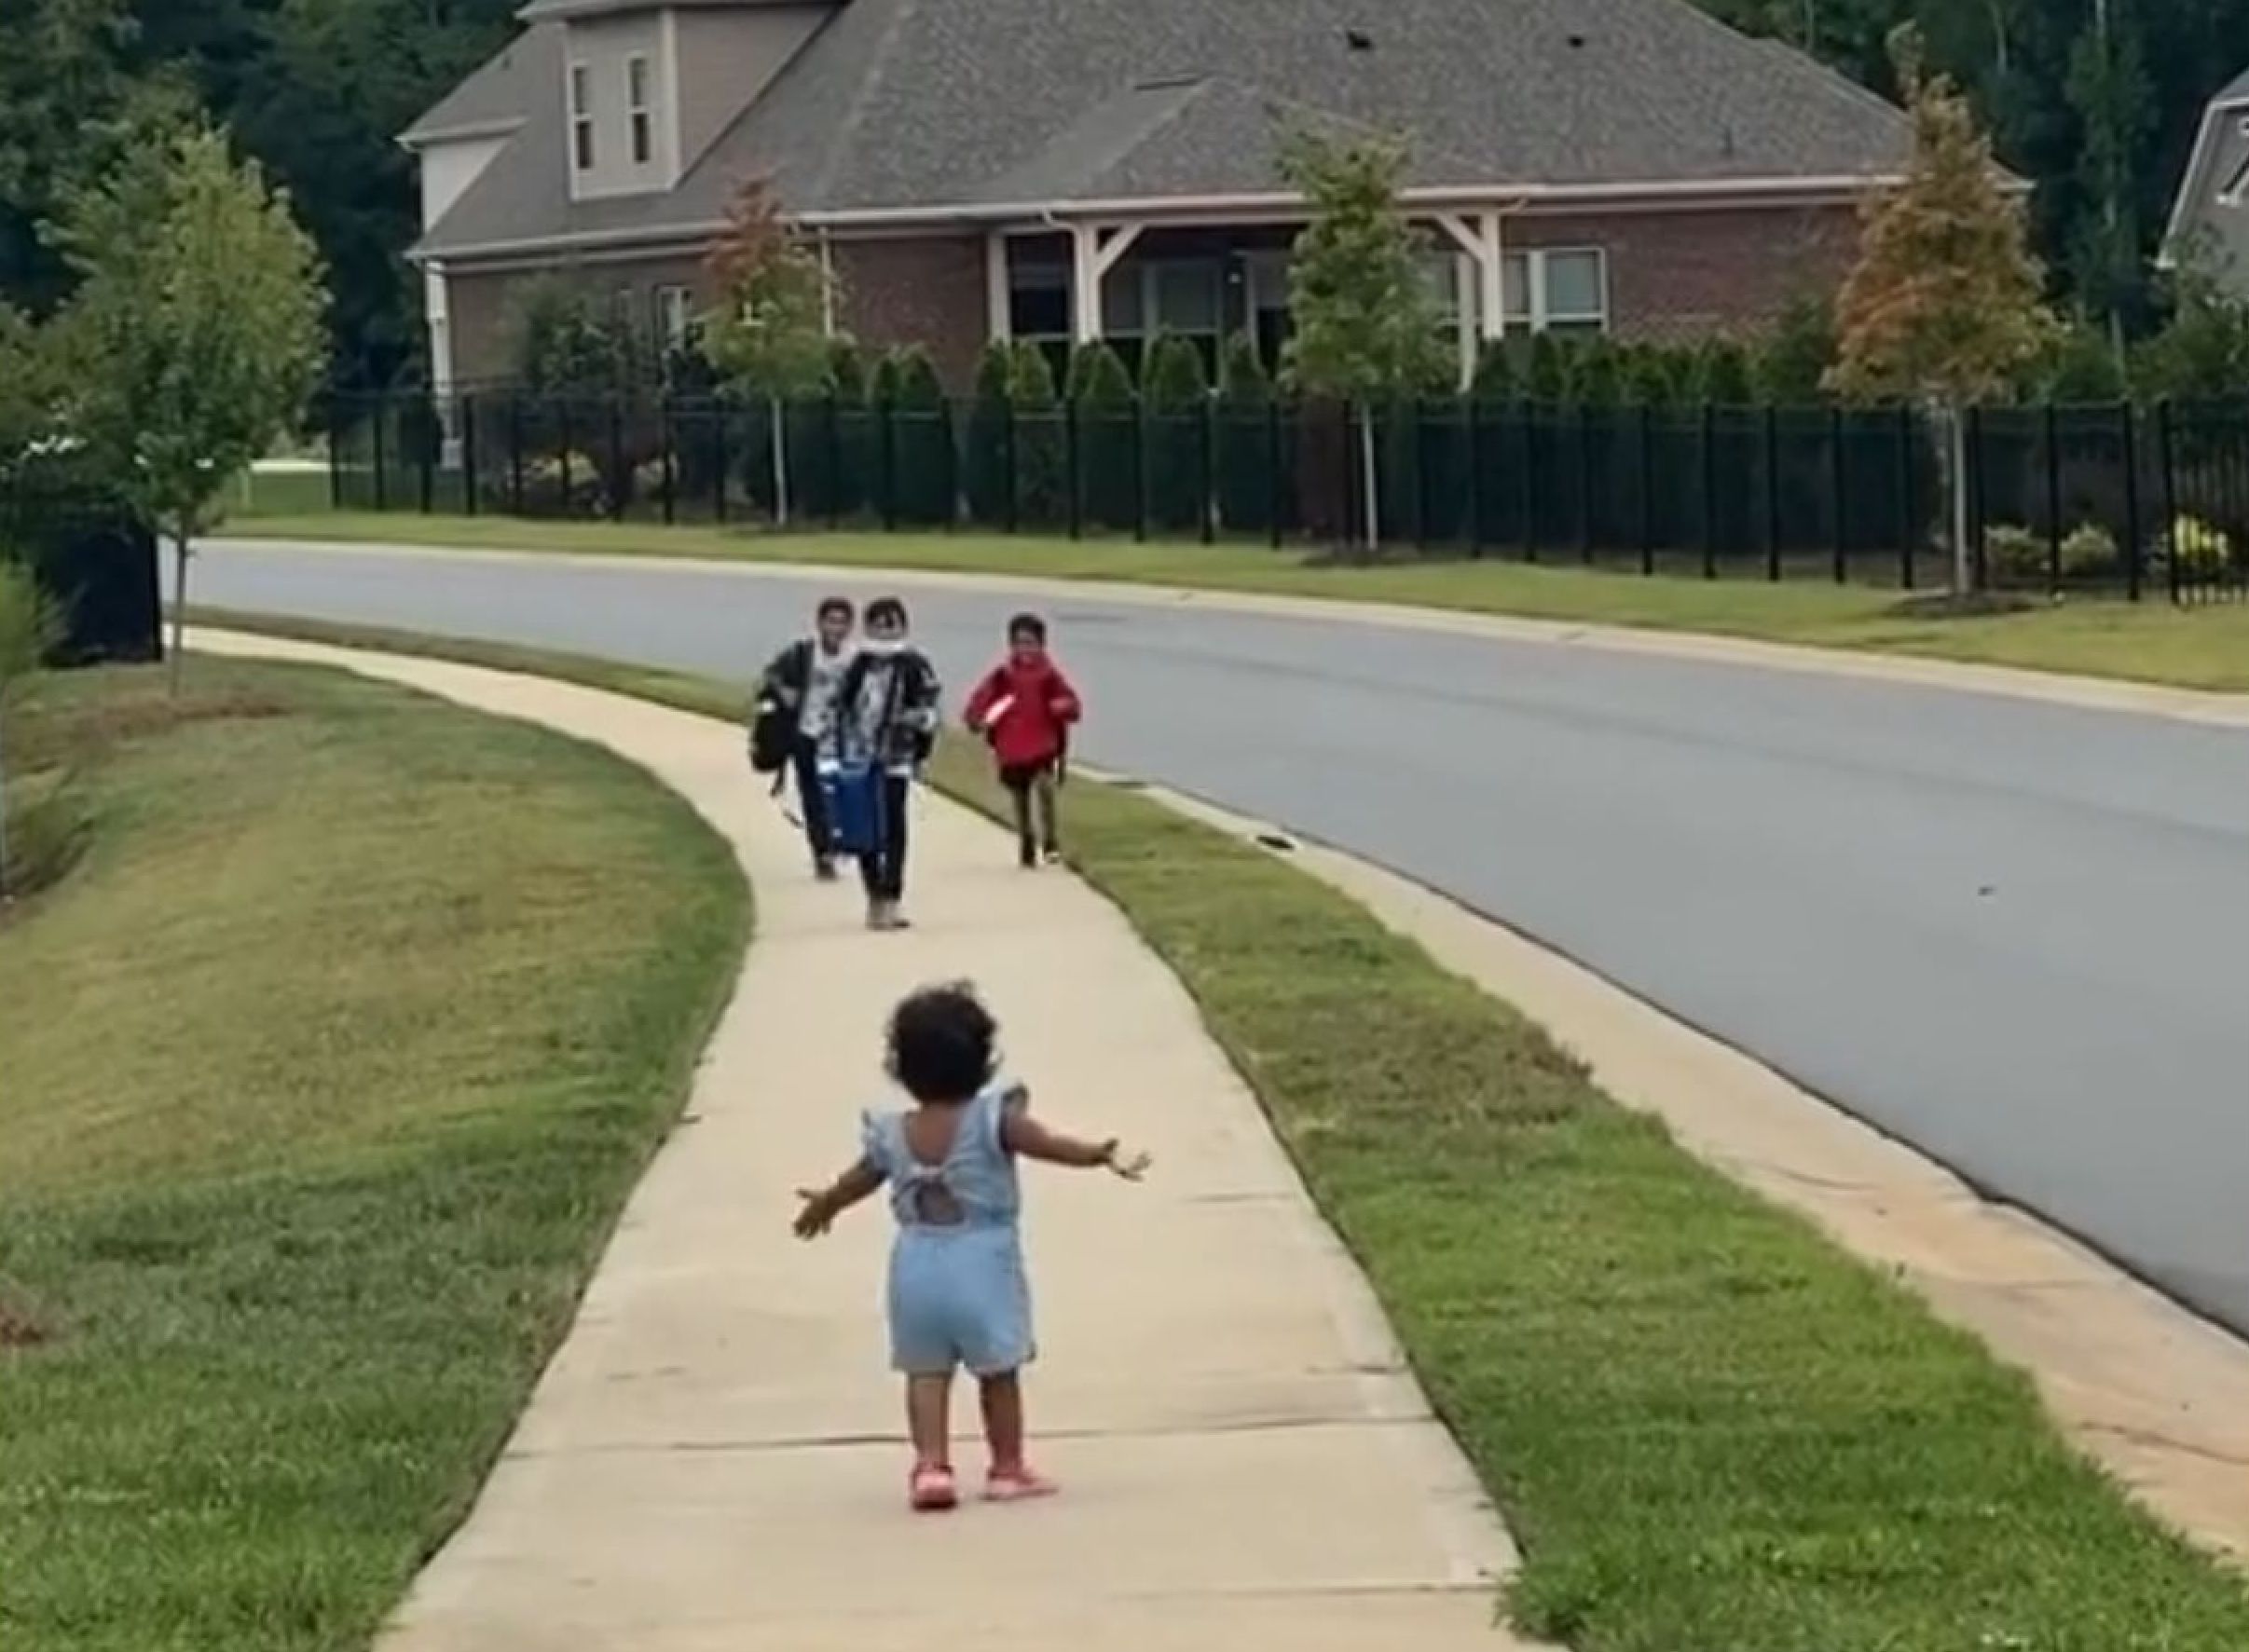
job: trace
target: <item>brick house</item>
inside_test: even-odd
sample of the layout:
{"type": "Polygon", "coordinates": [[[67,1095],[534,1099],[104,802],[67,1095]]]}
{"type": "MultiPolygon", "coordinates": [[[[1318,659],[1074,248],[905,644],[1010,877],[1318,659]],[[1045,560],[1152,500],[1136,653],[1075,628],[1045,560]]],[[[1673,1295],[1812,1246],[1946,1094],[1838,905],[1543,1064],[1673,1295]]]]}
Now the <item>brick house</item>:
{"type": "Polygon", "coordinates": [[[1212,339],[1248,327],[1273,351],[1287,327],[1287,248],[1303,217],[1276,164],[1290,131],[1403,131],[1414,145],[1406,207],[1429,232],[1428,279],[1469,363],[1482,340],[1550,328],[1643,337],[1759,330],[1799,293],[1833,288],[1855,245],[1858,204],[1901,171],[1909,133],[1899,111],[1798,53],[1732,32],[1683,0],[530,0],[517,37],[402,136],[420,161],[425,231],[413,255],[424,273],[433,374],[440,389],[506,376],[508,315],[528,279],[558,271],[597,286],[659,336],[679,337],[706,301],[700,258],[740,183],[763,176],[834,273],[832,325],[875,347],[921,342],[957,386],[989,337],[1135,343],[1160,328],[1212,339]]]}

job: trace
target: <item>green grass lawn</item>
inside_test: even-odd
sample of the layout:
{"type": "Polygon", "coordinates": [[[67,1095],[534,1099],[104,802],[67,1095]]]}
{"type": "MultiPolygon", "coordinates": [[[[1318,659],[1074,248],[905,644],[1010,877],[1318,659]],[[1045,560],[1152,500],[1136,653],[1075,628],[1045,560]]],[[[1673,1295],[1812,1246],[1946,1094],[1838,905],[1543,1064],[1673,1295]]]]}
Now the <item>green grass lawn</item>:
{"type": "Polygon", "coordinates": [[[126,669],[36,678],[22,705],[10,761],[67,778],[82,851],[66,875],[0,920],[0,1646],[10,1652],[272,1652],[358,1647],[468,1505],[566,1322],[624,1199],[679,1107],[747,935],[747,894],[733,857],[684,803],[624,763],[571,741],[336,674],[197,658],[176,703],[157,673],[126,669]]]}
{"type": "Polygon", "coordinates": [[[1163,585],[1365,602],[1721,635],[1811,646],[1905,654],[2228,691],[2249,691],[2249,602],[2178,609],[2159,596],[2140,605],[2083,599],[2011,614],[1943,618],[1901,608],[1898,593],[1807,580],[1773,585],[1754,579],[1650,578],[1501,560],[1414,562],[1368,567],[1314,566],[1302,553],[1242,545],[1063,539],[967,532],[952,535],[857,533],[780,535],[746,529],[367,513],[318,513],[244,517],[228,530],[244,537],[764,562],[788,562],[1163,585]]]}
{"type": "MultiPolygon", "coordinates": [[[[1431,1394],[1522,1540],[1527,1559],[1511,1607],[1526,1629],[1586,1652],[2239,1652],[2249,1644],[2249,1592],[2240,1577],[2168,1535],[2058,1437],[2025,1378],[1936,1319],[1906,1291],[1686,1154],[1659,1124],[1614,1105],[1541,1031],[1288,863],[1125,790],[1076,783],[1069,791],[1072,859],[1174,967],[1267,1108],[1323,1208],[1362,1260],[1431,1394]]],[[[579,657],[290,622],[287,631],[542,672],[733,717],[741,689],[701,678],[628,672],[579,657]]],[[[981,752],[961,742],[940,756],[939,784],[974,804],[996,806],[981,752]]]]}

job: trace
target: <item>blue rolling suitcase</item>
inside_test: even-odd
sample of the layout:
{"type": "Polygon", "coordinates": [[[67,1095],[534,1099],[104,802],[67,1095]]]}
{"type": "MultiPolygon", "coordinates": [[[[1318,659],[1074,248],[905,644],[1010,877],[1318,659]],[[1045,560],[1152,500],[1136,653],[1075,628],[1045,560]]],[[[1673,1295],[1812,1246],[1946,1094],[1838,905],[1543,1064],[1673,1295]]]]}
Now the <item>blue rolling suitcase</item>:
{"type": "Polygon", "coordinates": [[[879,853],[884,840],[884,777],[879,767],[869,763],[823,768],[820,778],[825,796],[832,853],[845,857],[879,853]]]}

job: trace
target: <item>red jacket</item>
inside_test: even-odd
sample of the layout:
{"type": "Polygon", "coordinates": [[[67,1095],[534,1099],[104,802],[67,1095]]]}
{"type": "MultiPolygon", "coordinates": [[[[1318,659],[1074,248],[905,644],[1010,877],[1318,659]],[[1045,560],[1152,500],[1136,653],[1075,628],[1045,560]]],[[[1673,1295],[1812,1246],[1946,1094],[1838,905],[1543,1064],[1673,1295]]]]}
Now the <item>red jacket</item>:
{"type": "Polygon", "coordinates": [[[1009,657],[983,677],[964,709],[968,727],[987,734],[998,761],[1006,767],[1027,767],[1056,760],[1065,750],[1068,729],[1082,718],[1082,703],[1066,677],[1049,657],[1043,656],[1025,665],[1009,657]]]}

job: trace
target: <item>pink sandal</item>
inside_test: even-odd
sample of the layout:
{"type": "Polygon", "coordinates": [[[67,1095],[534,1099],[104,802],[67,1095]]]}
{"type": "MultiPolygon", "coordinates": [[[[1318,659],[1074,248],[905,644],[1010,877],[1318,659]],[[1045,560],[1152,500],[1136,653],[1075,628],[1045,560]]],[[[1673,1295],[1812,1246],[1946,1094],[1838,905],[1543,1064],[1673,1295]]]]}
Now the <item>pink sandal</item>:
{"type": "Polygon", "coordinates": [[[986,1500],[994,1503],[1008,1503],[1049,1497],[1057,1494],[1061,1488],[1025,1465],[1010,1468],[994,1468],[989,1474],[984,1495],[986,1500]]]}
{"type": "Polygon", "coordinates": [[[953,1472],[949,1466],[926,1464],[914,1468],[910,1480],[910,1504],[916,1512],[941,1512],[953,1510],[958,1505],[958,1491],[953,1472]]]}

